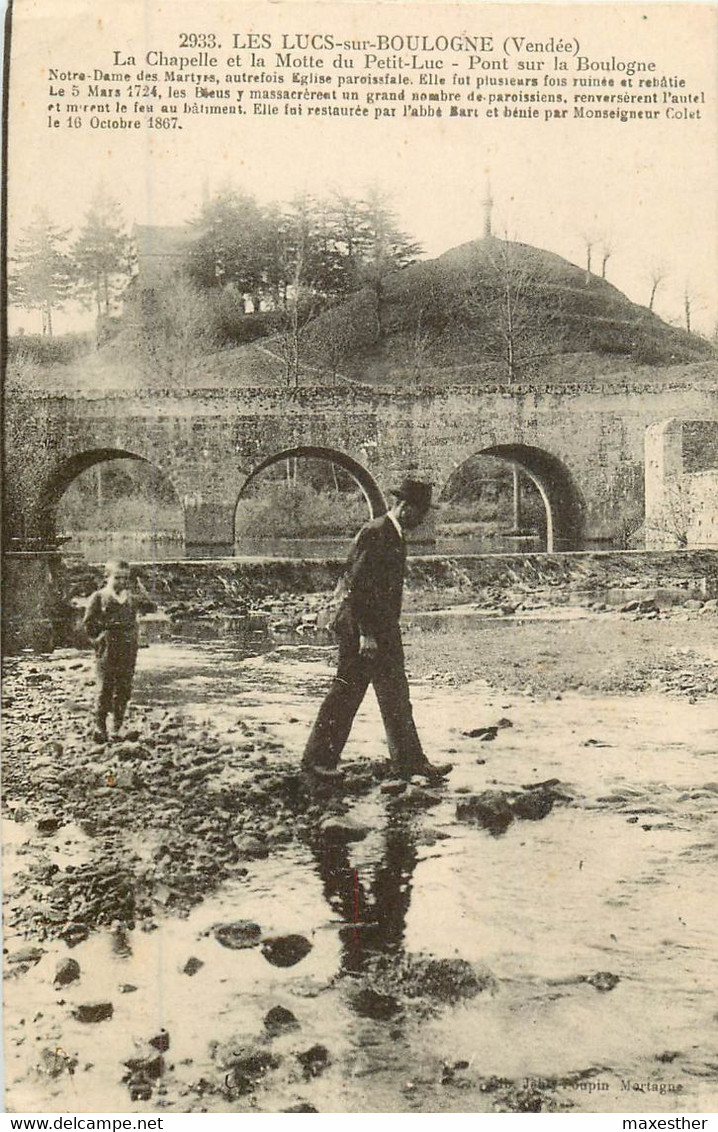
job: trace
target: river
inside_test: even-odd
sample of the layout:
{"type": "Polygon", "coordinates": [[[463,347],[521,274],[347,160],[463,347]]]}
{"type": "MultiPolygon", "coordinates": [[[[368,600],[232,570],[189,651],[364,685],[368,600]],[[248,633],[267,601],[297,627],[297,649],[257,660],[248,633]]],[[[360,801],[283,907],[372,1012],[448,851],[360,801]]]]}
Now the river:
{"type": "MultiPolygon", "coordinates": [[[[711,1112],[718,1101],[716,986],[718,963],[713,906],[718,825],[715,704],[662,695],[603,695],[591,690],[529,696],[475,679],[457,684],[446,667],[413,683],[417,725],[432,759],[456,764],[435,805],[407,809],[375,788],[349,800],[351,817],[370,831],[362,841],[337,847],[288,838],[250,865],[247,876],[229,876],[186,915],[157,914],[152,931],[100,928],[70,951],[60,939],[47,938],[40,962],[8,981],[6,999],[6,1075],[10,1111],[284,1111],[300,1104],[321,1112],[643,1111],[711,1112]],[[352,991],[381,954],[400,967],[424,957],[467,960],[485,979],[481,993],[452,1002],[395,991],[398,1008],[379,1018],[359,1009],[352,991]],[[567,797],[542,820],[514,820],[501,835],[457,818],[457,803],[484,790],[512,791],[555,778],[567,797]],[[298,933],[312,944],[307,956],[291,967],[272,966],[258,947],[229,951],[213,936],[212,925],[237,919],[257,921],[265,938],[298,933]],[[158,1031],[172,1038],[150,1100],[131,1099],[122,1066],[158,1031]],[[225,1070],[240,1051],[261,1052],[264,1068],[249,1083],[225,1070]],[[113,1018],[88,1026],[70,1016],[79,1002],[113,1002],[113,1018]],[[52,972],[68,953],[80,963],[82,978],[60,992],[52,989],[52,972]],[[299,1026],[270,1039],[262,1019],[277,1005],[291,1011],[299,1026]],[[504,721],[492,742],[465,734],[504,721]],[[52,1070],[52,1058],[68,1058],[76,1063],[73,1074],[52,1070]],[[327,1052],[308,1068],[302,1056],[318,1046],[327,1052]],[[201,964],[190,978],[185,965],[191,956],[201,964]]],[[[222,783],[252,783],[251,768],[293,767],[331,672],[332,647],[293,640],[269,649],[230,639],[199,641],[157,641],[141,651],[131,723],[148,735],[156,721],[178,710],[189,735],[213,735],[226,751],[214,771],[222,783]]],[[[7,900],[27,900],[16,880],[32,861],[82,864],[93,859],[96,838],[69,822],[40,840],[32,820],[5,824],[7,900]]],[[[48,680],[41,684],[43,702],[87,704],[91,663],[68,650],[31,666],[48,680]]],[[[348,766],[380,758],[385,747],[376,704],[366,697],[344,758],[348,766]]],[[[143,834],[119,835],[126,852],[146,857],[160,833],[150,825],[143,834]]],[[[560,646],[567,628],[559,621],[545,625],[546,640],[560,646]]],[[[79,741],[68,745],[66,760],[87,758],[79,741]]],[[[10,926],[5,943],[11,950],[24,942],[10,926]]],[[[409,650],[432,639],[409,631],[409,650]]],[[[35,708],[36,727],[44,727],[42,697],[35,708]]],[[[449,620],[432,630],[445,636],[455,632],[449,620]]],[[[20,681],[28,660],[13,669],[20,681]]]]}
{"type": "MultiPolygon", "coordinates": [[[[72,557],[84,557],[88,562],[101,563],[110,558],[120,557],[132,562],[163,561],[225,557],[247,558],[268,557],[299,559],[340,559],[345,558],[352,536],[316,538],[243,538],[237,544],[185,545],[181,538],[154,539],[142,536],[135,532],[108,532],[94,534],[82,533],[71,536],[62,551],[72,557]]],[[[414,542],[409,553],[440,555],[533,552],[543,549],[543,542],[538,535],[513,536],[496,534],[496,537],[441,537],[431,542],[414,542]]]]}

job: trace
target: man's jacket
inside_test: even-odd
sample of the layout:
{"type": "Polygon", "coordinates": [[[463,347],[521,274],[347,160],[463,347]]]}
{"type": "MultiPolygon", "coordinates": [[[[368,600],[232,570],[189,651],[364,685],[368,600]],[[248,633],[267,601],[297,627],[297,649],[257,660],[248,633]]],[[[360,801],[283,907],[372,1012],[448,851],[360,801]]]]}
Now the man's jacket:
{"type": "Polygon", "coordinates": [[[397,629],[401,610],[406,554],[405,541],[387,515],[370,522],[361,529],[355,539],[348,558],[343,582],[344,606],[349,608],[361,634],[380,638],[397,629]]]}

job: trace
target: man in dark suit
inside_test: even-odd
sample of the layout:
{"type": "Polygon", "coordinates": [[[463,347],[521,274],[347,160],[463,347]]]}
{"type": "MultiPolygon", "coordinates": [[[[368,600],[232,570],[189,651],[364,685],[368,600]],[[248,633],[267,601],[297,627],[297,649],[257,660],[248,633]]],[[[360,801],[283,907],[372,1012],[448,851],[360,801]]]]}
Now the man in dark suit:
{"type": "Polygon", "coordinates": [[[431,507],[431,485],[408,479],[394,493],[397,501],[387,514],[363,526],[353,543],[342,584],[342,600],[333,625],[339,642],[338,668],[333,684],[319,711],[301,762],[304,770],[318,779],[332,779],[369,682],[374,686],[386,732],[392,765],[397,776],[407,778],[419,773],[435,780],[448,774],[452,765],[432,766],[424,754],[414,722],[399,626],[406,556],[405,532],[418,527],[431,507]]]}

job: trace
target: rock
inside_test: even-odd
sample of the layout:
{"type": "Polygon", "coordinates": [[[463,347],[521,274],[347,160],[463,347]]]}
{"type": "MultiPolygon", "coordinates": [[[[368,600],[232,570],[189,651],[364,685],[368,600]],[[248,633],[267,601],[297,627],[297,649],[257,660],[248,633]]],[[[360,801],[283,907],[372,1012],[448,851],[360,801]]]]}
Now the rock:
{"type": "Polygon", "coordinates": [[[71,1057],[63,1050],[59,1047],[53,1048],[46,1048],[41,1051],[40,1058],[37,1068],[41,1072],[55,1078],[66,1072],[72,1075],[78,1063],[76,1058],[71,1057]]]}
{"type": "Polygon", "coordinates": [[[423,988],[422,992],[432,997],[451,1002],[474,997],[485,990],[495,986],[495,977],[486,969],[479,969],[469,962],[460,958],[448,959],[421,958],[414,961],[415,972],[421,975],[420,984],[423,988]]]}
{"type": "Polygon", "coordinates": [[[187,961],[182,969],[182,972],[190,977],[195,975],[204,965],[203,961],[192,955],[187,961]]]}
{"type": "Polygon", "coordinates": [[[118,788],[128,790],[138,787],[142,783],[133,766],[121,766],[118,771],[115,777],[115,784],[118,788]]]}
{"type": "Polygon", "coordinates": [[[232,1052],[231,1059],[225,1059],[224,1066],[227,1071],[225,1078],[225,1083],[228,1089],[238,1092],[242,1095],[252,1092],[258,1083],[266,1074],[270,1070],[278,1068],[280,1061],[278,1057],[266,1050],[241,1050],[232,1052]]]}
{"type": "Polygon", "coordinates": [[[166,1052],[170,1047],[170,1034],[162,1028],[159,1033],[149,1040],[149,1045],[155,1049],[162,1053],[166,1052]]]}
{"type": "Polygon", "coordinates": [[[152,1081],[159,1079],[163,1074],[165,1070],[165,1063],[163,1058],[159,1055],[142,1058],[132,1058],[122,1063],[129,1069],[129,1073],[124,1079],[134,1084],[138,1083],[135,1078],[139,1077],[152,1081]]]}
{"type": "MultiPolygon", "coordinates": [[[[560,785],[560,779],[554,777],[549,779],[531,783],[522,784],[521,789],[526,790],[538,790],[551,789],[560,785]]],[[[567,795],[556,795],[566,800],[569,800],[567,795]]]]}
{"type": "Polygon", "coordinates": [[[350,1004],[352,1008],[359,1016],[371,1018],[380,1021],[390,1020],[401,1008],[397,999],[392,995],[380,993],[371,987],[366,986],[350,996],[350,1004]]]}
{"type": "Polygon", "coordinates": [[[97,1023],[112,1017],[114,1008],[111,1002],[103,1001],[101,1002],[82,1004],[72,1011],[73,1017],[77,1020],[84,1023],[97,1023]]]}
{"type": "Polygon", "coordinates": [[[54,978],[54,985],[59,987],[66,986],[80,978],[81,970],[79,963],[74,959],[70,958],[66,958],[58,964],[54,978]]]}
{"type": "Polygon", "coordinates": [[[83,923],[70,922],[66,926],[60,933],[60,937],[65,941],[68,947],[72,948],[87,939],[90,933],[89,927],[83,923]]]}
{"type": "Polygon", "coordinates": [[[659,612],[659,607],[655,599],[645,599],[638,602],[637,611],[642,614],[657,613],[659,612]]]}
{"type": "Polygon", "coordinates": [[[618,612],[623,613],[637,612],[640,602],[637,600],[631,600],[620,606],[618,612]]]}
{"type": "Polygon", "coordinates": [[[384,995],[401,995],[408,998],[432,998],[443,1002],[454,1003],[474,997],[485,990],[496,988],[496,978],[487,968],[460,958],[439,959],[429,955],[404,953],[377,955],[368,961],[365,986],[370,986],[384,995]]]}
{"type": "Polygon", "coordinates": [[[592,986],[599,991],[604,992],[610,991],[618,984],[620,980],[619,976],[609,972],[598,972],[585,979],[585,982],[592,986]]]}
{"type": "Polygon", "coordinates": [[[29,945],[10,953],[6,957],[6,962],[8,965],[28,967],[37,963],[44,955],[45,951],[42,947],[29,945]]]}
{"type": "Polygon", "coordinates": [[[320,1111],[308,1102],[298,1102],[298,1103],[286,1109],[279,1111],[286,1113],[317,1113],[320,1111]]]}
{"type": "Polygon", "coordinates": [[[360,824],[347,817],[330,817],[322,821],[319,827],[319,831],[324,839],[335,842],[354,842],[363,840],[369,832],[369,827],[360,824]]]}
{"type": "Polygon", "coordinates": [[[256,838],[244,836],[240,835],[234,839],[234,843],[241,858],[245,860],[266,859],[269,855],[269,847],[263,842],[256,838]]]}
{"type": "Polygon", "coordinates": [[[531,1087],[517,1091],[514,1100],[515,1111],[529,1113],[542,1112],[545,1098],[539,1089],[531,1087]]]}
{"type": "Polygon", "coordinates": [[[112,753],[119,761],[128,761],[136,759],[143,759],[148,757],[149,751],[138,742],[127,741],[128,736],[125,740],[113,746],[112,753]]]}
{"type": "Polygon", "coordinates": [[[118,984],[118,989],[120,993],[125,994],[136,992],[138,988],[134,985],[128,983],[118,984]]]}
{"type": "Polygon", "coordinates": [[[492,741],[496,738],[499,729],[498,726],[489,726],[487,727],[481,727],[462,732],[463,735],[470,738],[478,738],[482,741],[492,741]]]}
{"type": "Polygon", "coordinates": [[[49,816],[38,819],[37,828],[38,832],[44,835],[50,835],[56,832],[63,823],[61,818],[53,816],[49,816]]]}
{"type": "Polygon", "coordinates": [[[216,926],[211,930],[218,942],[224,947],[235,950],[251,948],[257,946],[261,940],[262,930],[258,924],[251,921],[242,920],[216,926]]]}
{"type": "Polygon", "coordinates": [[[329,1052],[326,1047],[320,1044],[316,1044],[309,1049],[296,1055],[298,1060],[302,1066],[305,1077],[309,1078],[317,1076],[323,1072],[331,1062],[329,1052]]]}
{"type": "Polygon", "coordinates": [[[698,599],[688,599],[682,603],[683,610],[684,609],[693,611],[697,611],[702,609],[704,605],[704,602],[698,599]]]}
{"type": "Polygon", "coordinates": [[[138,1081],[129,1081],[128,1086],[130,1094],[130,1100],[134,1102],[139,1101],[147,1101],[151,1100],[153,1090],[151,1082],[142,1079],[138,1081]]]}
{"type": "Polygon", "coordinates": [[[293,966],[302,960],[312,950],[312,943],[305,937],[298,934],[289,934],[289,935],[264,939],[261,946],[262,953],[269,963],[278,967],[288,967],[293,966]]]}
{"type": "Polygon", "coordinates": [[[394,800],[394,805],[401,809],[420,809],[429,808],[441,802],[442,798],[441,794],[436,791],[415,785],[409,785],[403,794],[396,796],[394,800]]]}
{"type": "Polygon", "coordinates": [[[656,1055],[656,1060],[663,1063],[671,1063],[682,1055],[680,1051],[670,1050],[666,1050],[661,1053],[656,1055]]]}
{"type": "Polygon", "coordinates": [[[506,717],[502,717],[502,718],[498,720],[497,725],[496,725],[498,729],[503,729],[510,728],[514,726],[513,721],[506,717]]]}
{"type": "Polygon", "coordinates": [[[292,1012],[281,1006],[275,1006],[268,1011],[264,1018],[264,1026],[270,1036],[274,1037],[300,1028],[298,1021],[292,1012]]]}
{"type": "Polygon", "coordinates": [[[526,820],[540,820],[544,818],[551,812],[554,802],[554,798],[551,792],[535,790],[527,793],[513,800],[512,805],[514,816],[526,820]]]}
{"type": "Polygon", "coordinates": [[[513,809],[507,796],[502,792],[489,790],[458,802],[456,812],[458,820],[475,822],[488,830],[495,835],[499,835],[505,832],[514,819],[513,809]]]}

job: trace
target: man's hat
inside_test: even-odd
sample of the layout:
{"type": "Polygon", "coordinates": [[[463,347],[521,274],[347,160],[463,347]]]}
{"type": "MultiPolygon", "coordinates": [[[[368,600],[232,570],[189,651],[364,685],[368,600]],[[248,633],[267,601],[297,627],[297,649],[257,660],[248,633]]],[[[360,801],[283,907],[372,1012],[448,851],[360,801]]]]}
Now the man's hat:
{"type": "Polygon", "coordinates": [[[422,511],[428,511],[431,507],[432,485],[405,477],[399,488],[391,489],[391,493],[397,498],[403,500],[422,511]]]}

